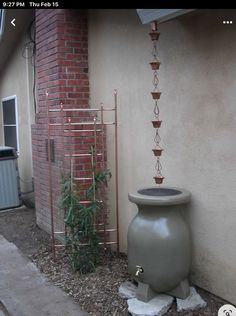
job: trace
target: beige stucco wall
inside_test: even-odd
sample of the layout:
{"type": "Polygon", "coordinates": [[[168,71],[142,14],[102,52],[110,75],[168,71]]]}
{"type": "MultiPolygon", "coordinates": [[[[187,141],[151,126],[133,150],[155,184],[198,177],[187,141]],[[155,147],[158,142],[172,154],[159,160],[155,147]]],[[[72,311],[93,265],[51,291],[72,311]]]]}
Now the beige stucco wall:
{"type": "MultiPolygon", "coordinates": [[[[20,177],[26,181],[31,181],[33,176],[32,169],[32,154],[31,131],[31,125],[34,121],[33,88],[33,67],[30,59],[25,58],[21,55],[27,56],[31,56],[31,52],[24,51],[24,46],[29,40],[27,36],[23,35],[21,39],[16,43],[14,52],[9,57],[5,66],[1,71],[0,82],[0,101],[5,98],[12,96],[16,96],[17,100],[18,123],[19,137],[19,155],[18,162],[20,177]]],[[[28,191],[32,189],[32,182],[26,182],[21,181],[21,187],[22,191],[28,191]]],[[[0,128],[0,145],[4,145],[2,126],[0,128]]],[[[2,107],[0,110],[0,116],[2,116],[2,107]]],[[[2,117],[0,117],[0,121],[2,124],[2,117]]]]}
{"type": "MultiPolygon", "coordinates": [[[[236,126],[236,41],[236,25],[223,25],[222,20],[232,18],[235,22],[236,10],[224,11],[203,11],[160,24],[159,55],[162,64],[159,72],[160,88],[163,94],[159,103],[163,124],[160,130],[164,152],[162,157],[163,173],[166,178],[165,185],[182,187],[191,191],[192,198],[187,217],[190,224],[193,238],[193,254],[192,279],[195,283],[236,304],[236,193],[236,148],[235,144],[236,126]]],[[[113,89],[118,89],[119,116],[119,174],[120,232],[121,250],[126,252],[126,238],[128,225],[136,213],[136,207],[128,201],[128,192],[144,186],[153,185],[154,168],[155,160],[152,154],[154,131],[150,122],[153,117],[153,101],[150,95],[152,87],[152,72],[148,63],[152,60],[151,52],[152,44],[148,34],[150,25],[142,25],[135,10],[114,10],[89,10],[89,61],[91,92],[91,107],[103,102],[107,106],[113,106],[113,89]]],[[[112,132],[108,135],[109,165],[114,175],[114,167],[112,159],[114,138],[112,132]]],[[[111,187],[110,202],[112,210],[114,206],[112,188],[111,187]]]]}

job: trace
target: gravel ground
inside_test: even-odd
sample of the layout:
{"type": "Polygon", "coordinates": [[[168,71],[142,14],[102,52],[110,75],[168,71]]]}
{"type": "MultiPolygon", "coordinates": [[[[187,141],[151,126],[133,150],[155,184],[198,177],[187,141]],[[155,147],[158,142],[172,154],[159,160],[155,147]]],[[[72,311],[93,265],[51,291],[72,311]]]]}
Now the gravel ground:
{"type": "MultiPolygon", "coordinates": [[[[126,300],[120,298],[118,294],[119,285],[126,280],[131,280],[131,276],[127,273],[127,258],[125,254],[121,254],[118,256],[110,251],[103,254],[103,260],[95,272],[87,275],[81,275],[78,273],[73,273],[67,260],[65,251],[61,248],[57,252],[57,260],[54,262],[50,248],[50,239],[49,235],[38,228],[35,222],[35,213],[34,209],[21,208],[6,212],[0,212],[0,233],[10,241],[14,242],[23,253],[27,255],[50,280],[56,285],[62,288],[67,294],[72,296],[80,305],[85,310],[91,315],[96,316],[123,316],[128,315],[126,300]]],[[[204,316],[216,316],[219,308],[227,302],[202,289],[196,287],[196,290],[207,303],[207,307],[196,311],[191,311],[178,313],[176,310],[176,304],[173,304],[171,308],[165,315],[168,316],[204,316]]]]}

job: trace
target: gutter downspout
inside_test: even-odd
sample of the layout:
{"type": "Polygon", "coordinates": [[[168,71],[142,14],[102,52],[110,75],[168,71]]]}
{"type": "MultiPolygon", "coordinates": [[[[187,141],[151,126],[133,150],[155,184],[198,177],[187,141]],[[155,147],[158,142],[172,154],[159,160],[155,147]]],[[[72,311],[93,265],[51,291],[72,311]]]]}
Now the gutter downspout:
{"type": "Polygon", "coordinates": [[[3,9],[2,10],[2,14],[0,28],[0,40],[1,42],[2,38],[4,32],[5,24],[5,11],[7,10],[3,9]]]}

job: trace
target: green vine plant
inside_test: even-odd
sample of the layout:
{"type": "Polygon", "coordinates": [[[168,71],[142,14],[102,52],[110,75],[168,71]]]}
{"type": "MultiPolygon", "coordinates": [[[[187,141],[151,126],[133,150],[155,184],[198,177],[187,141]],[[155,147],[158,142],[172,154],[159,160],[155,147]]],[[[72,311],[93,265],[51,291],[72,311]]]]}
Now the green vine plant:
{"type": "Polygon", "coordinates": [[[98,199],[98,192],[101,186],[107,186],[108,182],[111,177],[111,173],[109,169],[101,171],[97,171],[95,160],[95,151],[92,146],[90,152],[91,154],[91,169],[93,176],[93,180],[91,185],[86,192],[86,197],[89,203],[85,205],[81,203],[81,197],[79,193],[79,189],[76,185],[71,173],[66,175],[62,175],[61,182],[61,194],[60,207],[66,211],[65,223],[66,227],[66,235],[65,239],[66,247],[68,251],[68,255],[73,271],[78,271],[83,274],[95,271],[100,259],[99,242],[99,236],[96,227],[96,218],[104,204],[98,199]]]}

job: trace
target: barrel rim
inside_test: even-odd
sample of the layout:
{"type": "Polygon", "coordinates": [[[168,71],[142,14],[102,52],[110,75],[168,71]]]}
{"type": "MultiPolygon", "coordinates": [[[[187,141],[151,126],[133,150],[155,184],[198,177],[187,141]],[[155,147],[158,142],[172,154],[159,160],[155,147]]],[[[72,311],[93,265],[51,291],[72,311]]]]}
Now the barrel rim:
{"type": "Polygon", "coordinates": [[[136,204],[147,205],[173,205],[184,204],[189,202],[191,197],[191,193],[187,190],[182,188],[176,187],[164,186],[160,187],[156,187],[152,186],[153,187],[145,187],[140,189],[136,192],[132,192],[128,193],[128,197],[130,201],[136,204]],[[176,191],[179,193],[171,195],[169,195],[155,196],[139,193],[146,190],[167,190],[176,191]]]}

